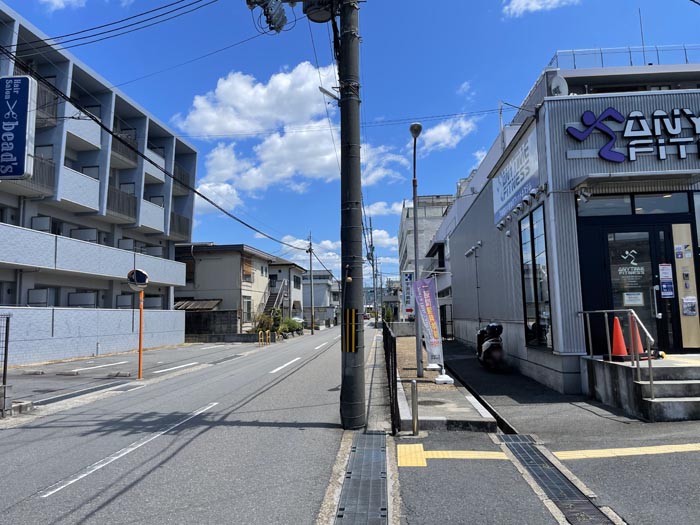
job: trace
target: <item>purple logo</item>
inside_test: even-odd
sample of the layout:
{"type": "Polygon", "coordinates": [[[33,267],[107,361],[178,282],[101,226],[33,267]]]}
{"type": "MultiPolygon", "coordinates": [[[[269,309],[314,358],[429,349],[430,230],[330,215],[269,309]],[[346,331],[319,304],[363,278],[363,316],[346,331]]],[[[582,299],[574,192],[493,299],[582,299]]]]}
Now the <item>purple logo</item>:
{"type": "Polygon", "coordinates": [[[589,110],[585,111],[581,117],[581,121],[587,128],[583,132],[573,127],[568,127],[566,130],[569,135],[582,142],[587,139],[594,130],[597,130],[611,138],[599,151],[599,156],[608,161],[620,163],[626,160],[625,155],[619,152],[613,151],[617,138],[616,133],[603,122],[610,117],[618,123],[622,123],[626,120],[621,113],[612,107],[608,107],[597,119],[593,112],[589,110]]]}

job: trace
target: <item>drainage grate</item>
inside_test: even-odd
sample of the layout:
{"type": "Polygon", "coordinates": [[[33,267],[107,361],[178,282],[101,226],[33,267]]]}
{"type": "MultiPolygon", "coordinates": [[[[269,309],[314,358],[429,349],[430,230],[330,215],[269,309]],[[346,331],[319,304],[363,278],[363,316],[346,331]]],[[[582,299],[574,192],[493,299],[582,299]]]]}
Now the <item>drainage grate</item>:
{"type": "Polygon", "coordinates": [[[607,525],[613,523],[610,519],[560,472],[535,446],[534,441],[531,436],[521,435],[500,435],[501,440],[527,470],[545,493],[562,512],[570,523],[586,523],[590,525],[607,525]]]}
{"type": "Polygon", "coordinates": [[[353,524],[384,525],[388,523],[386,471],[386,438],[384,432],[369,432],[355,434],[342,489],[335,524],[353,524]]]}

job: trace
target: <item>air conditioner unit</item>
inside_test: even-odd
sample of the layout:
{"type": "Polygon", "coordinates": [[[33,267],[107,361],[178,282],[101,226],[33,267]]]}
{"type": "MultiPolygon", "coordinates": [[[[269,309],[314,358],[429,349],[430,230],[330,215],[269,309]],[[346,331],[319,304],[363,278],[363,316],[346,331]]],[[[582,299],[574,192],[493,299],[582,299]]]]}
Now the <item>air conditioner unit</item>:
{"type": "Polygon", "coordinates": [[[51,217],[43,216],[36,216],[31,218],[31,229],[44,232],[51,232],[51,217]]]}

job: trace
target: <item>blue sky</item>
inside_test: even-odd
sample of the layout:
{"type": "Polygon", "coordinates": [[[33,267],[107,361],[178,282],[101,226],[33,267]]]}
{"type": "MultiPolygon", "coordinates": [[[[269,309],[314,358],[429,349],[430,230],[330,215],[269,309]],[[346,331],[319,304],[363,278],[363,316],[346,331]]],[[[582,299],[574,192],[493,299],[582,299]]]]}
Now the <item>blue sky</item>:
{"type": "MultiPolygon", "coordinates": [[[[340,264],[339,110],[318,92],[319,83],[330,90],[337,85],[328,27],[302,19],[301,4],[287,10],[287,18],[301,17],[280,34],[259,35],[255,22],[261,10],[249,11],[244,0],[204,0],[199,9],[178,18],[128,35],[70,49],[76,56],[199,149],[198,188],[245,221],[279,239],[295,245],[312,234],[317,255],[335,272],[340,264]]],[[[636,46],[641,44],[639,12],[641,8],[646,45],[696,44],[700,7],[689,0],[456,0],[449,2],[370,0],[360,4],[363,168],[363,197],[368,216],[372,217],[376,250],[383,275],[398,274],[397,232],[402,201],[411,198],[411,139],[408,128],[411,121],[422,121],[425,130],[418,141],[419,194],[453,194],[458,180],[467,176],[497,135],[499,101],[518,105],[557,50],[636,46]]],[[[47,35],[60,35],[120,19],[167,4],[175,0],[4,0],[47,35]]],[[[209,207],[198,206],[193,240],[247,244],[308,266],[308,256],[259,236],[209,207]]],[[[506,109],[504,121],[514,114],[506,109]]]]}

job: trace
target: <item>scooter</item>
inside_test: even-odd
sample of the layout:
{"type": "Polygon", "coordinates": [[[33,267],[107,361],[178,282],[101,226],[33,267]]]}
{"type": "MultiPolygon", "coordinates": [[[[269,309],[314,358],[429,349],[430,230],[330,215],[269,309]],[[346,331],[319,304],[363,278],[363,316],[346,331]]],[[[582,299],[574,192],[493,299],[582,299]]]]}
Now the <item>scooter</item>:
{"type": "Polygon", "coordinates": [[[503,350],[501,336],[503,329],[502,325],[495,323],[490,323],[484,328],[480,329],[477,333],[477,357],[481,365],[486,368],[494,370],[505,368],[505,358],[503,350]]]}

